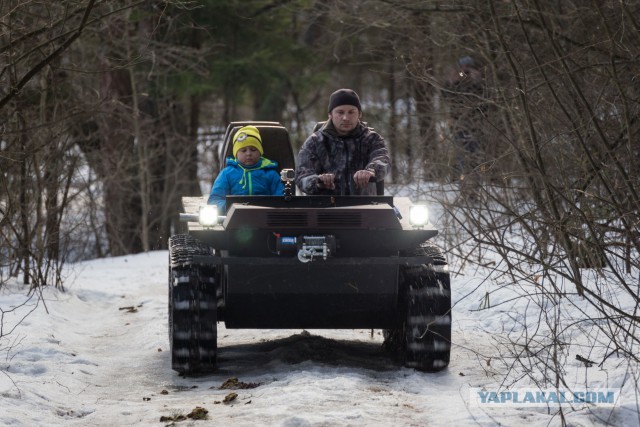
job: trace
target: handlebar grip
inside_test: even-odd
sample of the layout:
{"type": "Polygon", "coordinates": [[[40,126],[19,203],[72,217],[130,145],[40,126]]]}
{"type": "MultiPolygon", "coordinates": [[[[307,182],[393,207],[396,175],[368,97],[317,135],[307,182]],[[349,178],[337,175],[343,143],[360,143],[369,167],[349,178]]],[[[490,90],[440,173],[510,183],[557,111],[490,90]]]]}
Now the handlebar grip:
{"type": "MultiPolygon", "coordinates": [[[[368,182],[370,183],[374,183],[378,182],[378,180],[376,176],[374,175],[372,176],[371,176],[368,182]]],[[[338,175],[334,174],[334,181],[333,179],[334,184],[336,184],[340,183],[340,179],[339,179],[338,175]]]]}

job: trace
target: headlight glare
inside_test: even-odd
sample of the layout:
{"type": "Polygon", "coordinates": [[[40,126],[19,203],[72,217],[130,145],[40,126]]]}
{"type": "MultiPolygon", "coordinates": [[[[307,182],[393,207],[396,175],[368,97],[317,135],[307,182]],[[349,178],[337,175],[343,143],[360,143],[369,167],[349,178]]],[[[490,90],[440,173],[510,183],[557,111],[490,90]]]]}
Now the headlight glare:
{"type": "Polygon", "coordinates": [[[410,207],[409,216],[409,220],[411,224],[415,227],[421,227],[425,225],[429,222],[429,215],[428,208],[424,205],[414,205],[410,207]]]}
{"type": "Polygon", "coordinates": [[[213,205],[208,205],[200,208],[199,215],[199,223],[203,226],[208,227],[215,226],[218,222],[218,211],[217,206],[213,205]]]}

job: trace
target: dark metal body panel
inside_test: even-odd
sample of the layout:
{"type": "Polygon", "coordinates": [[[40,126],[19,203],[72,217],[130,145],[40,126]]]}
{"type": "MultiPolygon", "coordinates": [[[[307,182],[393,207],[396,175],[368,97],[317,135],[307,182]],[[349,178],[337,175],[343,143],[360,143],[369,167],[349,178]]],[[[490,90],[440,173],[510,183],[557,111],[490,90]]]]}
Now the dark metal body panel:
{"type": "Polygon", "coordinates": [[[328,269],[319,262],[284,267],[274,266],[261,266],[258,272],[246,266],[230,265],[225,267],[226,283],[225,296],[226,306],[224,316],[226,326],[230,328],[390,328],[393,324],[397,303],[397,265],[333,266],[328,269]]]}
{"type": "Polygon", "coordinates": [[[399,265],[412,261],[399,255],[402,250],[412,249],[438,233],[432,228],[417,230],[407,225],[406,219],[400,220],[390,196],[293,196],[288,198],[273,196],[229,196],[227,216],[222,225],[209,229],[196,226],[190,227],[190,234],[215,249],[215,262],[222,286],[225,306],[221,316],[228,328],[392,328],[398,322],[399,302],[398,275],[399,265]],[[279,237],[330,236],[336,240],[336,249],[327,259],[317,258],[305,263],[299,260],[296,250],[278,251],[276,241],[279,237]]]}

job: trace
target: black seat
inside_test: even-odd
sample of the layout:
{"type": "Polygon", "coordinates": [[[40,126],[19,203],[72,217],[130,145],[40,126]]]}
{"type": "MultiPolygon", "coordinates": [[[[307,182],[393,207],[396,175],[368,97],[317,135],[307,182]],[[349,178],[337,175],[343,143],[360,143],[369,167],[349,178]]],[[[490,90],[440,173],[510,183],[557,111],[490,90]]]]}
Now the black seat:
{"type": "Polygon", "coordinates": [[[277,122],[247,122],[233,122],[229,124],[225,135],[220,163],[221,169],[225,167],[227,157],[233,157],[233,138],[236,132],[241,128],[248,125],[255,126],[259,131],[261,136],[263,148],[263,156],[278,163],[279,170],[286,169],[295,169],[295,159],[288,131],[284,126],[277,122]]]}

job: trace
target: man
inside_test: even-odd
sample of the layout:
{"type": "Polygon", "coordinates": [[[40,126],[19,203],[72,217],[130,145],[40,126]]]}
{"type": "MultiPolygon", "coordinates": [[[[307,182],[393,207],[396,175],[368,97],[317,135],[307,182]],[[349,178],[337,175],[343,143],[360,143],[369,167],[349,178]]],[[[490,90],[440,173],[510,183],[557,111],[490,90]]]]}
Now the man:
{"type": "Polygon", "coordinates": [[[456,66],[447,79],[443,96],[448,105],[452,127],[453,139],[456,149],[456,171],[463,176],[471,173],[481,161],[484,138],[482,134],[483,124],[485,120],[486,106],[486,96],[484,86],[484,81],[481,65],[472,57],[466,56],[458,59],[456,66]]]}
{"type": "Polygon", "coordinates": [[[368,182],[373,176],[379,181],[383,180],[390,168],[390,158],[384,139],[361,121],[362,115],[360,100],[356,92],[350,89],[339,89],[330,96],[328,111],[328,119],[320,129],[309,136],[304,143],[298,156],[298,167],[296,171],[296,184],[300,190],[308,194],[369,195],[376,195],[376,184],[368,182]]]}

